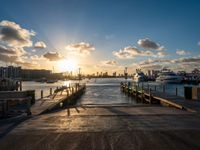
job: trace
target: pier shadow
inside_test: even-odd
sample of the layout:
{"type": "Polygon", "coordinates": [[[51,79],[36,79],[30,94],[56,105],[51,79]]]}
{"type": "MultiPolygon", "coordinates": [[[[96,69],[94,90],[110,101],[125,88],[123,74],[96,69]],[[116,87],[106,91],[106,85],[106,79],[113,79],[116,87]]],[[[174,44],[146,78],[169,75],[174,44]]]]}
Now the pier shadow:
{"type": "Polygon", "coordinates": [[[10,132],[14,129],[20,124],[25,121],[33,117],[30,116],[20,116],[22,117],[8,118],[10,119],[0,120],[0,140],[4,137],[10,132]]]}

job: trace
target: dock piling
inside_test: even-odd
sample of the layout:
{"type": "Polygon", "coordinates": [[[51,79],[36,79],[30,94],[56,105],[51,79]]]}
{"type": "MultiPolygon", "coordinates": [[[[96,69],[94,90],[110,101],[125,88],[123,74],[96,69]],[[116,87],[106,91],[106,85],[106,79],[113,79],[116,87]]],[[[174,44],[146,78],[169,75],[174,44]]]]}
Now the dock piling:
{"type": "Polygon", "coordinates": [[[43,97],[43,90],[41,90],[41,100],[43,97]]]}
{"type": "Polygon", "coordinates": [[[151,87],[149,90],[149,103],[152,104],[152,100],[151,91],[151,87]]]}
{"type": "Polygon", "coordinates": [[[22,91],[22,81],[20,81],[20,91],[22,91]]]}
{"type": "Polygon", "coordinates": [[[50,88],[50,95],[52,95],[52,88],[50,88]]]}

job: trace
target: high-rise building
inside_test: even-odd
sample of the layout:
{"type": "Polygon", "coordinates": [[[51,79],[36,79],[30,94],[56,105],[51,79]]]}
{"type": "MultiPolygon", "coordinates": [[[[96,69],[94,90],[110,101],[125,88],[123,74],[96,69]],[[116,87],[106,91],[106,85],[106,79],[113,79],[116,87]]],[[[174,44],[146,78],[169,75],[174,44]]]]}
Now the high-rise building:
{"type": "Polygon", "coordinates": [[[9,67],[0,67],[0,77],[3,78],[20,78],[21,76],[21,71],[22,71],[21,67],[7,66],[9,67]]]}

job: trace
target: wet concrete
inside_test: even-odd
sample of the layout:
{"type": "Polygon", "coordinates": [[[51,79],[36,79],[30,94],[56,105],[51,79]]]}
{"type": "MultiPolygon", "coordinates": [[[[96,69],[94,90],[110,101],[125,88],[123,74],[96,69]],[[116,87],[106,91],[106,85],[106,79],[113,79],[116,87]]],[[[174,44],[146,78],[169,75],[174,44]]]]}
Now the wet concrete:
{"type": "Polygon", "coordinates": [[[28,149],[51,149],[55,150],[64,149],[80,150],[101,149],[117,149],[121,150],[126,149],[128,150],[137,149],[141,150],[146,149],[158,150],[163,149],[171,150],[180,149],[200,149],[200,115],[197,113],[192,113],[172,108],[147,106],[127,107],[129,106],[117,107],[92,107],[83,106],[79,107],[70,108],[60,111],[34,117],[20,124],[8,134],[0,140],[0,150],[15,149],[23,150],[28,149]]]}

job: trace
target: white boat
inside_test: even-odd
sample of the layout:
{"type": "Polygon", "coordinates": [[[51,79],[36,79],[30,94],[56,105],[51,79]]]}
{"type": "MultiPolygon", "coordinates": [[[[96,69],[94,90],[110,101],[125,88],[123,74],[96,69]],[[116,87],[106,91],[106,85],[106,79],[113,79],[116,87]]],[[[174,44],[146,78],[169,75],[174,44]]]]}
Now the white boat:
{"type": "Polygon", "coordinates": [[[156,82],[172,83],[181,83],[183,79],[182,76],[177,75],[177,74],[172,71],[168,70],[162,70],[161,73],[160,72],[157,78],[156,77],[156,82]]]}
{"type": "Polygon", "coordinates": [[[147,80],[147,76],[141,71],[136,71],[137,73],[133,76],[133,80],[136,82],[143,82],[147,80]]]}

